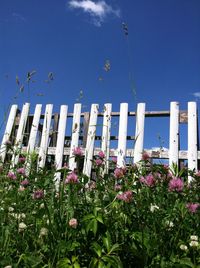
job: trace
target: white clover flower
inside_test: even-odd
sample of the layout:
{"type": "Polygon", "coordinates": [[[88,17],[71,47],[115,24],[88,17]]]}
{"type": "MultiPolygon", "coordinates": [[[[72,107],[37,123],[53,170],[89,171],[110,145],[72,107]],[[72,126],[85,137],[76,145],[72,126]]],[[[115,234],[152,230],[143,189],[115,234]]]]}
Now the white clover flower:
{"type": "Polygon", "coordinates": [[[12,268],[12,266],[10,265],[6,266],[3,268],[12,268]]]}
{"type": "Polygon", "coordinates": [[[19,223],[19,231],[24,231],[27,227],[27,226],[24,222],[20,222],[22,223],[19,223]]]}
{"type": "Polygon", "coordinates": [[[3,211],[4,211],[4,208],[2,207],[0,207],[0,210],[3,211]]]}
{"type": "Polygon", "coordinates": [[[192,241],[188,244],[192,247],[198,247],[199,243],[196,241],[192,241]]]}
{"type": "Polygon", "coordinates": [[[156,205],[151,204],[150,207],[150,211],[153,212],[154,212],[154,211],[159,209],[160,208],[156,205]]]}
{"type": "Polygon", "coordinates": [[[198,236],[194,235],[191,235],[190,238],[190,240],[197,241],[198,241],[198,236]]]}
{"type": "Polygon", "coordinates": [[[168,227],[170,228],[174,227],[174,223],[171,221],[166,220],[168,221],[165,222],[168,227]]]}
{"type": "Polygon", "coordinates": [[[13,207],[9,207],[8,210],[9,212],[13,212],[14,210],[14,208],[13,207]]]}
{"type": "Polygon", "coordinates": [[[181,250],[186,251],[188,250],[188,247],[185,245],[181,244],[180,247],[181,250]]]}
{"type": "Polygon", "coordinates": [[[41,228],[40,232],[39,237],[46,236],[48,233],[48,229],[43,227],[44,228],[41,228]]]}
{"type": "Polygon", "coordinates": [[[41,203],[40,205],[40,209],[43,209],[45,207],[44,203],[41,203]]]}

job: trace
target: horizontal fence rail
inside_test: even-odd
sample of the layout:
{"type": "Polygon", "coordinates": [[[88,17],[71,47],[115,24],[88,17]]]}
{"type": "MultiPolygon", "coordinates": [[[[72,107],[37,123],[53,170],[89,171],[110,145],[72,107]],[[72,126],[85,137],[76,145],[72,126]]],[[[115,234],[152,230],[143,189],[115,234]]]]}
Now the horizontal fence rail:
{"type": "MultiPolygon", "coordinates": [[[[101,150],[105,155],[106,162],[104,172],[108,172],[109,168],[110,157],[117,157],[117,166],[122,167],[127,164],[126,158],[132,158],[131,163],[138,163],[142,158],[144,152],[148,153],[149,157],[153,159],[169,159],[169,165],[178,164],[180,160],[187,160],[188,168],[192,170],[198,170],[198,161],[200,158],[200,151],[198,151],[198,124],[197,107],[196,102],[188,102],[188,110],[179,110],[179,102],[171,102],[169,111],[145,111],[146,107],[145,103],[138,103],[136,111],[128,111],[128,103],[121,103],[119,112],[112,112],[112,104],[109,103],[104,105],[103,112],[99,110],[99,104],[92,104],[90,112],[81,112],[82,107],[80,103],[75,103],[73,113],[68,112],[68,105],[61,105],[60,113],[53,113],[53,104],[46,104],[44,115],[42,112],[42,104],[37,104],[35,108],[34,114],[30,114],[30,103],[24,104],[20,113],[17,105],[12,105],[8,118],[0,149],[0,156],[3,163],[6,159],[6,143],[9,141],[14,147],[14,152],[21,150],[28,153],[36,152],[38,155],[38,169],[45,166],[48,156],[54,156],[56,168],[59,169],[63,166],[63,162],[67,160],[70,169],[74,170],[77,166],[73,152],[77,147],[81,148],[84,157],[83,168],[83,173],[88,176],[92,175],[93,159],[101,150]],[[169,148],[151,149],[144,149],[145,118],[149,117],[169,117],[169,148]],[[188,127],[188,150],[180,150],[180,124],[186,123],[188,127]],[[128,118],[135,117],[135,133],[128,134],[128,118]],[[112,118],[119,118],[118,135],[112,133],[112,118]],[[118,144],[113,149],[111,142],[117,140],[118,144]],[[131,149],[127,145],[127,141],[132,141],[131,149]],[[71,129],[71,134],[66,136],[66,130],[71,129]],[[101,141],[100,146],[95,146],[95,141],[101,141]],[[71,125],[67,122],[70,117],[72,121],[71,125]],[[101,136],[96,130],[101,128],[101,136]],[[101,118],[101,123],[98,122],[101,118]]],[[[13,164],[17,163],[18,159],[13,153],[12,160],[13,164]]],[[[56,178],[59,182],[60,176],[58,172],[56,178]]]]}

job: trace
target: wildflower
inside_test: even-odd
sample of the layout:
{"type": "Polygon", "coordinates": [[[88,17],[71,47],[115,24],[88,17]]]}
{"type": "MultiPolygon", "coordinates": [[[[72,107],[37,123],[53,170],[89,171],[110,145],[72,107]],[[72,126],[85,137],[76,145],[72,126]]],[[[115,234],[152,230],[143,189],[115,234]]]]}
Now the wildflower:
{"type": "Polygon", "coordinates": [[[181,244],[180,247],[181,250],[186,251],[188,250],[188,247],[185,245],[181,244]]]}
{"type": "Polygon", "coordinates": [[[198,247],[199,244],[198,241],[192,241],[189,243],[190,247],[198,247]]]}
{"type": "Polygon", "coordinates": [[[169,182],[169,191],[173,191],[180,192],[183,190],[184,184],[182,180],[183,179],[177,178],[172,178],[169,182]]]}
{"type": "Polygon", "coordinates": [[[117,199],[123,200],[124,202],[129,203],[132,201],[132,191],[128,190],[130,191],[127,191],[117,195],[117,199]]]}
{"type": "Polygon", "coordinates": [[[10,265],[8,265],[3,268],[12,268],[12,266],[10,265]]]}
{"type": "Polygon", "coordinates": [[[146,152],[145,151],[142,155],[142,160],[146,161],[150,159],[150,157],[148,153],[146,152]]]}
{"type": "Polygon", "coordinates": [[[100,151],[98,154],[99,157],[103,159],[105,158],[105,155],[103,151],[100,151]]]}
{"type": "Polygon", "coordinates": [[[22,166],[22,168],[17,169],[17,173],[21,175],[25,175],[25,170],[22,166]]]}
{"type": "Polygon", "coordinates": [[[121,168],[116,168],[114,171],[114,177],[118,179],[123,177],[125,173],[125,169],[121,168]]]}
{"type": "Polygon", "coordinates": [[[19,163],[25,163],[26,159],[25,157],[19,157],[19,163]]]}
{"type": "Polygon", "coordinates": [[[27,226],[24,222],[20,222],[22,223],[19,223],[19,232],[23,232],[27,227],[27,226]]]}
{"type": "Polygon", "coordinates": [[[20,220],[21,219],[25,219],[26,217],[27,216],[23,213],[18,213],[20,214],[16,213],[11,213],[10,215],[14,217],[16,219],[20,220]]]}
{"type": "Polygon", "coordinates": [[[40,189],[38,190],[36,190],[33,194],[33,199],[43,199],[44,197],[44,191],[40,189]]]}
{"type": "Polygon", "coordinates": [[[9,171],[7,175],[7,177],[13,180],[16,180],[17,177],[16,176],[13,172],[9,171]]]}
{"type": "Polygon", "coordinates": [[[23,186],[25,186],[29,185],[29,181],[26,179],[20,182],[22,183],[19,183],[23,186]]]}
{"type": "Polygon", "coordinates": [[[112,157],[112,162],[116,164],[117,162],[117,157],[112,157]]]}
{"type": "Polygon", "coordinates": [[[8,210],[9,212],[13,212],[14,210],[14,208],[13,207],[9,207],[8,210]]]}
{"type": "Polygon", "coordinates": [[[69,225],[70,227],[75,228],[77,227],[78,223],[77,219],[73,218],[71,220],[70,218],[69,225]]]}
{"type": "Polygon", "coordinates": [[[154,212],[154,211],[159,209],[160,208],[156,205],[151,204],[150,207],[150,211],[153,212],[154,212]]]}
{"type": "Polygon", "coordinates": [[[47,236],[48,232],[48,229],[43,227],[44,228],[41,228],[40,232],[39,237],[47,236]]]}
{"type": "Polygon", "coordinates": [[[123,187],[119,184],[117,184],[114,186],[114,190],[117,191],[121,190],[122,188],[123,187]]]}
{"type": "Polygon", "coordinates": [[[148,175],[144,177],[141,177],[140,180],[140,182],[150,187],[153,187],[155,184],[155,179],[153,175],[151,174],[148,175]]]}
{"type": "Polygon", "coordinates": [[[68,175],[67,176],[65,182],[65,184],[69,184],[70,183],[75,184],[79,183],[78,176],[73,172],[72,172],[68,175]]]}
{"type": "Polygon", "coordinates": [[[197,241],[198,241],[198,236],[194,235],[191,235],[190,238],[190,240],[197,241]]]}
{"type": "Polygon", "coordinates": [[[200,204],[198,203],[188,203],[186,206],[186,208],[190,211],[188,212],[195,213],[196,213],[198,208],[200,207],[200,204]]]}
{"type": "Polygon", "coordinates": [[[170,228],[174,227],[174,223],[172,221],[168,221],[168,220],[164,223],[166,224],[168,228],[170,228]]]}
{"type": "Polygon", "coordinates": [[[19,192],[24,192],[22,191],[26,190],[26,188],[20,185],[20,187],[18,189],[19,192]]]}
{"type": "Polygon", "coordinates": [[[101,166],[103,163],[102,159],[96,159],[95,162],[96,166],[101,166]]]}
{"type": "Polygon", "coordinates": [[[43,209],[45,207],[44,203],[41,203],[40,205],[40,209],[43,209]]]}
{"type": "Polygon", "coordinates": [[[77,147],[73,149],[73,155],[77,157],[78,155],[79,157],[83,155],[82,149],[79,147],[77,147]]]}

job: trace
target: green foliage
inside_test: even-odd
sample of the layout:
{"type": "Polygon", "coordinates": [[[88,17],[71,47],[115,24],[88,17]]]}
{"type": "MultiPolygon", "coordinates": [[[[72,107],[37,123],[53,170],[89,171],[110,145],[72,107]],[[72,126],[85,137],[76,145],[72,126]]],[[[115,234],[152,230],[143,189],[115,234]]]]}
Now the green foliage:
{"type": "Polygon", "coordinates": [[[61,177],[59,188],[55,187],[54,177],[57,172],[54,167],[36,170],[37,154],[23,154],[19,151],[20,157],[25,157],[26,161],[20,161],[10,170],[11,166],[9,162],[2,165],[0,171],[0,267],[5,267],[9,265],[13,267],[37,267],[62,268],[67,267],[80,268],[89,267],[93,268],[98,267],[137,267],[152,268],[189,267],[196,268],[200,267],[200,230],[199,226],[200,218],[199,200],[200,192],[199,173],[185,169],[180,170],[174,165],[170,170],[167,166],[149,164],[148,160],[142,161],[140,166],[131,166],[125,170],[118,170],[119,178],[117,172],[103,175],[97,166],[96,180],[92,182],[85,176],[79,172],[71,183],[66,183],[65,179],[72,172],[66,168],[60,169],[61,177]],[[174,179],[182,183],[178,188],[169,186],[174,179]],[[188,185],[187,178],[188,174],[194,178],[188,185]]]}

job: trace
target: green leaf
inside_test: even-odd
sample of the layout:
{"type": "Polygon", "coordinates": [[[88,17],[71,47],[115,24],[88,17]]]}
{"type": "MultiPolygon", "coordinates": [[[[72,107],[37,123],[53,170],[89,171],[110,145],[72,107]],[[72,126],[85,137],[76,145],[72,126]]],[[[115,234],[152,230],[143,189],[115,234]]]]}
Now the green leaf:
{"type": "Polygon", "coordinates": [[[183,259],[179,259],[181,260],[179,261],[181,265],[185,265],[189,267],[194,268],[195,266],[192,262],[190,258],[181,258],[183,259]]]}
{"type": "Polygon", "coordinates": [[[98,263],[98,268],[105,268],[105,266],[104,262],[100,260],[98,263]]]}
{"type": "Polygon", "coordinates": [[[119,258],[120,257],[114,256],[106,256],[102,257],[103,260],[109,264],[113,265],[111,266],[113,267],[122,268],[123,266],[119,258]]]}
{"type": "Polygon", "coordinates": [[[86,230],[87,232],[91,231],[95,234],[93,235],[96,235],[98,226],[98,223],[96,219],[92,219],[86,227],[86,230]]]}
{"type": "Polygon", "coordinates": [[[102,215],[99,215],[96,217],[97,221],[101,222],[103,224],[104,223],[103,220],[102,215]]]}
{"type": "Polygon", "coordinates": [[[70,259],[66,258],[59,260],[56,266],[56,268],[69,268],[71,266],[71,262],[70,259]]]}
{"type": "Polygon", "coordinates": [[[92,248],[96,253],[98,256],[99,257],[101,257],[102,253],[102,249],[100,245],[96,242],[93,242],[92,244],[92,248]]]}
{"type": "Polygon", "coordinates": [[[73,264],[74,268],[80,268],[80,266],[78,262],[76,262],[73,264]]]}
{"type": "Polygon", "coordinates": [[[111,247],[111,238],[109,232],[106,232],[106,237],[103,237],[103,243],[107,250],[107,252],[109,252],[111,247]]]}
{"type": "Polygon", "coordinates": [[[110,254],[119,250],[120,247],[119,244],[118,245],[117,243],[113,245],[109,253],[110,254]]]}
{"type": "Polygon", "coordinates": [[[97,258],[93,258],[90,263],[89,266],[89,268],[95,268],[98,263],[98,259],[97,258]]]}
{"type": "Polygon", "coordinates": [[[89,214],[83,217],[83,221],[87,221],[96,217],[92,214],[89,214]]]}

